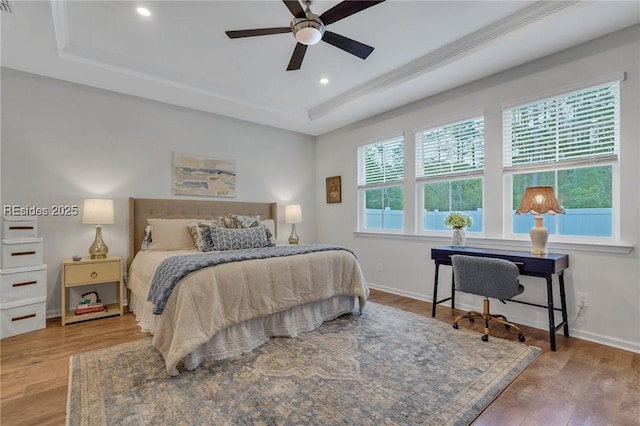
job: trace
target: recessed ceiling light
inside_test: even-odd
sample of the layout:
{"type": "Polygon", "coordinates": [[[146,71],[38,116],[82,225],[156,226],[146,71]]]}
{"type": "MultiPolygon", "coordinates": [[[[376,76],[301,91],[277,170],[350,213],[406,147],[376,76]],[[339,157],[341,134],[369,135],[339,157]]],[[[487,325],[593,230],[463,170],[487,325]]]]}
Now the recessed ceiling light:
{"type": "Polygon", "coordinates": [[[136,10],[138,14],[143,15],[141,16],[149,17],[151,14],[149,10],[143,7],[138,7],[136,10]]]}
{"type": "Polygon", "coordinates": [[[320,84],[325,85],[327,85],[329,83],[329,79],[325,77],[324,77],[319,80],[320,84]]]}

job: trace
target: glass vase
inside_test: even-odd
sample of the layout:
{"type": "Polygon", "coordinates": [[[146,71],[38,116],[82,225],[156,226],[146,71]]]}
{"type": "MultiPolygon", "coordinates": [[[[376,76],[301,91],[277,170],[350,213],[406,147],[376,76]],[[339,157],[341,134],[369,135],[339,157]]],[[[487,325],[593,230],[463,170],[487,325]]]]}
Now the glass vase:
{"type": "Polygon", "coordinates": [[[457,247],[464,247],[466,243],[466,236],[464,228],[453,228],[452,238],[451,243],[452,246],[457,247]]]}

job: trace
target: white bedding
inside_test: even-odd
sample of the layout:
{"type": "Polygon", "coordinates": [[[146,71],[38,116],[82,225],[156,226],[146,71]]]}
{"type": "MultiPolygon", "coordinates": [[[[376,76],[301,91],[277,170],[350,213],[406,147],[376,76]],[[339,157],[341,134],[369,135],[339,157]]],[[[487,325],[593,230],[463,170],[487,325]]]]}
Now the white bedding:
{"type": "Polygon", "coordinates": [[[270,259],[251,260],[220,265],[192,273],[179,282],[168,301],[163,314],[158,316],[150,313],[152,307],[146,298],[155,269],[167,257],[199,252],[191,251],[140,251],[131,265],[128,286],[132,293],[130,304],[142,329],[154,333],[153,343],[164,355],[168,375],[178,374],[176,366],[181,361],[187,369],[196,368],[204,359],[221,359],[249,351],[263,343],[271,336],[295,336],[299,332],[312,330],[324,322],[353,310],[357,297],[362,311],[369,291],[359,266],[352,254],[343,249],[270,259]]]}

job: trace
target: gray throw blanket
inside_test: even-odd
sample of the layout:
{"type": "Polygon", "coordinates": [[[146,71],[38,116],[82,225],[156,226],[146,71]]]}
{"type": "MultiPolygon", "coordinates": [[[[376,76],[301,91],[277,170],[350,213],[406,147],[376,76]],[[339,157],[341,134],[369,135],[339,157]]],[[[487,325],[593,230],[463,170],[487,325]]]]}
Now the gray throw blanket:
{"type": "Polygon", "coordinates": [[[332,250],[344,250],[353,253],[348,249],[336,245],[312,244],[314,245],[290,246],[281,246],[235,250],[205,252],[193,255],[174,256],[163,261],[155,272],[148,295],[148,300],[154,304],[153,313],[157,315],[161,314],[168,299],[177,283],[189,273],[208,267],[231,262],[276,257],[289,256],[314,252],[332,250]]]}

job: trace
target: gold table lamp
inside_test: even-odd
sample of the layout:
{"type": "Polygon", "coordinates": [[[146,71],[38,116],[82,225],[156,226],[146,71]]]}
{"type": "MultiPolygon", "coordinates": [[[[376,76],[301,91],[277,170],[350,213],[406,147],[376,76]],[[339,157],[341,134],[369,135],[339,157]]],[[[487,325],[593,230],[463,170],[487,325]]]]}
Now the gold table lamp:
{"type": "Polygon", "coordinates": [[[295,224],[302,222],[301,204],[293,204],[291,205],[285,205],[285,223],[292,223],[292,228],[291,233],[289,237],[289,244],[296,245],[299,243],[299,238],[296,232],[295,224]]]}
{"type": "Polygon", "coordinates": [[[106,258],[109,249],[102,239],[102,224],[114,224],[114,217],[113,200],[107,199],[84,199],[83,210],[82,224],[96,224],[96,233],[95,238],[89,249],[89,254],[92,259],[97,259],[106,258]]]}

